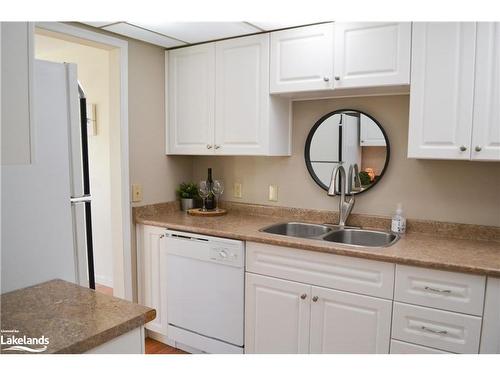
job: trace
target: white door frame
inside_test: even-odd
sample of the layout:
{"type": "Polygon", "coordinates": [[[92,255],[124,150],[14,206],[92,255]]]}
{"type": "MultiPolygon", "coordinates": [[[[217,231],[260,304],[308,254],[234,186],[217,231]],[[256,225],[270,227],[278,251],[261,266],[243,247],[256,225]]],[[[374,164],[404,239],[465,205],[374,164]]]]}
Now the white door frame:
{"type": "Polygon", "coordinates": [[[123,284],[124,295],[115,295],[117,296],[132,301],[133,297],[132,284],[131,229],[131,212],[130,195],[129,172],[129,146],[128,123],[128,42],[124,40],[70,25],[58,22],[36,22],[35,26],[39,28],[110,46],[114,48],[118,48],[120,52],[120,113],[121,169],[122,195],[122,214],[123,256],[123,284]]]}

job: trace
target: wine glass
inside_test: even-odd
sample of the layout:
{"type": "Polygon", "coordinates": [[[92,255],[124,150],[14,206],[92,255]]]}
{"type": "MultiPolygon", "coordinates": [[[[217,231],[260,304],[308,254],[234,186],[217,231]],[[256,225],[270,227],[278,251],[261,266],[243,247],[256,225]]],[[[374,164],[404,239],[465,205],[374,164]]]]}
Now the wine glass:
{"type": "Polygon", "coordinates": [[[224,190],[224,186],[223,182],[219,180],[215,180],[213,184],[212,189],[213,193],[216,195],[216,210],[219,210],[219,199],[221,195],[222,195],[224,190]]]}
{"type": "Polygon", "coordinates": [[[203,204],[202,205],[202,211],[207,211],[206,206],[206,199],[209,195],[210,193],[210,188],[208,183],[204,180],[201,180],[199,184],[199,194],[202,199],[203,204]]]}

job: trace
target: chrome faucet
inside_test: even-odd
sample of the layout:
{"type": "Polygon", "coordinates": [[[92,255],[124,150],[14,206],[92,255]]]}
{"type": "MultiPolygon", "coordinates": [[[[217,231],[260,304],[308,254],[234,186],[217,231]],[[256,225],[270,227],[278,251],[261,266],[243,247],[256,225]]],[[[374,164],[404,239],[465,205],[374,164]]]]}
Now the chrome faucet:
{"type": "MultiPolygon", "coordinates": [[[[341,161],[337,166],[332,173],[328,194],[330,196],[338,196],[337,186],[340,182],[340,190],[339,213],[339,226],[343,227],[345,224],[352,209],[355,202],[354,195],[349,196],[348,201],[345,196],[347,183],[350,189],[349,193],[351,193],[352,179],[352,173],[357,170],[357,163],[354,168],[351,164],[349,171],[349,184],[346,178],[346,173],[341,161]]],[[[359,175],[355,173],[355,187],[357,183],[356,179],[359,179],[359,175]]]]}

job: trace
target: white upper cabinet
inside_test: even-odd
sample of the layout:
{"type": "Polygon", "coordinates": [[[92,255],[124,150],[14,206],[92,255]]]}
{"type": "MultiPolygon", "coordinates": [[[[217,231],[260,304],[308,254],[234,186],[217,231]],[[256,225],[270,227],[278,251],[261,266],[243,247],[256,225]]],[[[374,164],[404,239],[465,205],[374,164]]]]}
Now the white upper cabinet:
{"type": "Polygon", "coordinates": [[[232,39],[216,43],[216,104],[215,151],[219,154],[265,154],[269,139],[266,130],[268,126],[268,116],[269,54],[269,36],[264,34],[249,37],[232,39]]]}
{"type": "Polygon", "coordinates": [[[269,34],[261,34],[253,36],[238,38],[168,51],[168,114],[168,154],[222,155],[290,155],[290,101],[285,98],[269,96],[269,34]]]}
{"type": "Polygon", "coordinates": [[[400,85],[409,85],[410,79],[411,23],[385,22],[366,22],[344,23],[335,23],[335,61],[334,65],[335,79],[334,88],[346,88],[400,85]]]}
{"type": "Polygon", "coordinates": [[[436,159],[477,160],[500,160],[500,110],[498,105],[500,98],[500,46],[499,23],[456,23],[446,22],[444,23],[413,23],[412,64],[408,157],[436,159]]]}
{"type": "Polygon", "coordinates": [[[474,80],[474,65],[476,33],[476,27],[474,23],[435,22],[430,23],[413,23],[412,67],[408,156],[416,158],[459,159],[469,160],[470,156],[470,140],[472,123],[474,80]]]}
{"type": "Polygon", "coordinates": [[[279,31],[271,33],[270,88],[270,93],[278,93],[321,90],[333,88],[333,68],[334,28],[333,23],[322,24],[279,31]]]}
{"type": "Polygon", "coordinates": [[[476,64],[475,89],[472,141],[471,146],[471,158],[474,160],[500,160],[500,23],[477,23],[477,30],[476,64]]]}
{"type": "Polygon", "coordinates": [[[367,116],[362,114],[360,117],[360,146],[386,146],[386,141],[381,129],[371,118],[367,116]]]}
{"type": "Polygon", "coordinates": [[[215,113],[215,47],[213,43],[178,49],[167,52],[166,57],[168,72],[166,79],[168,88],[167,97],[168,103],[166,107],[168,115],[167,138],[167,154],[193,154],[200,155],[213,153],[215,113]]]}

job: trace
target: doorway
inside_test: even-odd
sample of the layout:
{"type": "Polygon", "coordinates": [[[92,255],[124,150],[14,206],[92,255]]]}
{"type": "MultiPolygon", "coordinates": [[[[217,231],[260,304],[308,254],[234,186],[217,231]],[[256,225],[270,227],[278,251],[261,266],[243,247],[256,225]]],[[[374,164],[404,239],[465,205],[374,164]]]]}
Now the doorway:
{"type": "MultiPolygon", "coordinates": [[[[35,28],[35,59],[77,64],[78,79],[87,99],[89,172],[92,198],[92,225],[96,289],[101,292],[132,300],[132,290],[130,248],[130,208],[128,186],[128,139],[126,111],[126,101],[123,81],[125,65],[123,59],[123,43],[126,51],[126,42],[120,40],[114,45],[100,42],[99,39],[116,39],[83,30],[83,36],[93,34],[93,39],[79,37],[80,30],[72,26],[56,23],[43,24],[35,28]]],[[[84,285],[87,280],[80,280],[84,285]]]]}

